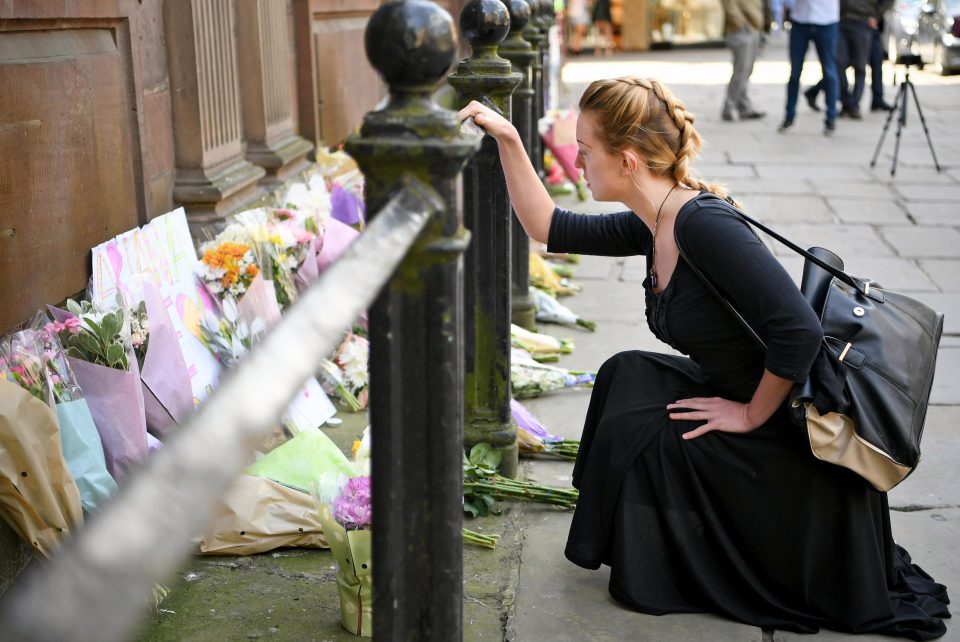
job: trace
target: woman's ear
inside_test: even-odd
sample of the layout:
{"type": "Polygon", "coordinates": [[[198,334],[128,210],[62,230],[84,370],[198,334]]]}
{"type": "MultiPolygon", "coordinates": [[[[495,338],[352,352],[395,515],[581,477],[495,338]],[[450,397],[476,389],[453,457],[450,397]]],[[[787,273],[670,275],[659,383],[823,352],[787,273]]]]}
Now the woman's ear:
{"type": "Polygon", "coordinates": [[[621,167],[622,173],[631,175],[635,173],[641,164],[639,156],[635,151],[628,149],[621,151],[621,167]]]}

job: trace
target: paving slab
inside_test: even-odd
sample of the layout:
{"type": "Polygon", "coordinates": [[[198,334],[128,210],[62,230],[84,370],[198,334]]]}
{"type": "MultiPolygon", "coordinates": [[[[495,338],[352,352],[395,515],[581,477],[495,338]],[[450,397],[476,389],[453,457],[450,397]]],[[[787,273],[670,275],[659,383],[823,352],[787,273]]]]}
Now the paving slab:
{"type": "MultiPolygon", "coordinates": [[[[860,196],[853,198],[829,198],[827,202],[831,209],[843,223],[882,224],[906,224],[910,222],[904,208],[889,196],[881,198],[860,196]]],[[[873,191],[882,191],[883,187],[873,184],[868,187],[873,191]]]]}
{"type": "Polygon", "coordinates": [[[960,349],[952,348],[941,348],[938,352],[936,370],[930,399],[930,403],[943,404],[960,404],[960,349]]]}
{"type": "Polygon", "coordinates": [[[960,459],[960,407],[953,405],[932,405],[928,408],[921,445],[922,459],[915,471],[906,479],[888,493],[890,506],[898,510],[915,510],[927,508],[960,507],[960,485],[943,482],[956,477],[957,463],[960,459]]]}
{"type": "MultiPolygon", "coordinates": [[[[778,226],[776,231],[800,246],[806,248],[818,246],[827,248],[842,257],[862,256],[879,257],[894,256],[894,250],[873,228],[863,225],[832,225],[784,224],[778,226]]],[[[774,250],[777,255],[788,255],[794,252],[778,242],[774,242],[774,250]]]]}
{"type": "Polygon", "coordinates": [[[960,231],[950,228],[923,226],[882,226],[880,232],[890,245],[894,246],[900,256],[922,258],[949,258],[960,257],[960,231]]]}
{"type": "Polygon", "coordinates": [[[877,166],[869,170],[876,180],[886,183],[893,187],[899,184],[954,184],[960,181],[954,174],[960,174],[960,170],[951,170],[939,172],[930,163],[919,167],[898,164],[895,176],[890,177],[890,162],[878,162],[877,166]]]}
{"type": "Polygon", "coordinates": [[[960,225],[960,205],[957,201],[949,202],[921,202],[913,201],[905,204],[907,210],[910,215],[918,224],[925,225],[960,225]]]}
{"type": "Polygon", "coordinates": [[[708,180],[712,180],[736,178],[755,178],[757,175],[754,165],[750,164],[714,163],[696,163],[694,166],[694,172],[699,176],[708,180]]]}
{"type": "Polygon", "coordinates": [[[945,292],[956,292],[960,291],[960,260],[948,259],[926,259],[919,261],[920,268],[926,273],[939,289],[945,292]]]}
{"type": "Polygon", "coordinates": [[[810,194],[812,190],[810,182],[803,180],[792,181],[779,179],[765,178],[748,179],[744,178],[721,181],[736,199],[744,198],[748,195],[754,194],[765,195],[803,195],[810,194]]]}
{"type": "Polygon", "coordinates": [[[960,185],[934,184],[907,184],[899,183],[894,185],[894,189],[907,201],[952,201],[956,203],[960,202],[960,185]]]}
{"type": "Polygon", "coordinates": [[[755,194],[757,195],[744,195],[739,199],[746,213],[760,219],[764,223],[775,226],[785,222],[794,223],[811,223],[828,224],[834,222],[834,216],[823,197],[815,195],[799,195],[789,198],[778,196],[755,194]]]}
{"type": "Polygon", "coordinates": [[[881,198],[889,200],[895,197],[893,190],[888,186],[879,184],[873,180],[859,182],[853,181],[814,180],[810,182],[814,191],[819,194],[831,197],[865,197],[873,199],[881,198]]]}
{"type": "Polygon", "coordinates": [[[944,327],[944,334],[960,335],[960,293],[950,292],[948,293],[917,293],[916,298],[924,302],[945,316],[944,327]]]}
{"type": "Polygon", "coordinates": [[[785,164],[766,163],[757,166],[758,177],[786,180],[804,179],[813,181],[822,180],[841,180],[862,181],[871,178],[870,174],[860,165],[841,165],[821,163],[785,164]]]}
{"type": "Polygon", "coordinates": [[[936,285],[920,267],[916,261],[911,259],[880,257],[861,256],[855,253],[846,255],[845,260],[846,271],[853,275],[872,279],[878,283],[880,287],[901,292],[934,292],[940,290],[936,285]]]}

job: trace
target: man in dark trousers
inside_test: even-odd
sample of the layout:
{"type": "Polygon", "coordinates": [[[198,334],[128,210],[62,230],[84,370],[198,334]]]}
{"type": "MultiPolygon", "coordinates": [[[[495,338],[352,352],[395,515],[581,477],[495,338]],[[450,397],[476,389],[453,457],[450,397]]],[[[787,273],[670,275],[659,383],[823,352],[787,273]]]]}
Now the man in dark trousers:
{"type": "Polygon", "coordinates": [[[840,73],[840,97],[842,105],[840,115],[854,119],[861,119],[860,103],[865,87],[866,66],[868,62],[872,45],[879,25],[879,21],[885,10],[892,6],[892,0],[840,0],[840,40],[838,54],[838,65],[840,73]],[[848,66],[852,66],[854,71],[854,87],[850,89],[845,71],[848,66]]]}
{"type": "Polygon", "coordinates": [[[734,111],[738,112],[740,120],[756,119],[765,116],[765,112],[754,109],[747,94],[749,81],[760,44],[761,32],[764,28],[764,0],[722,0],[725,16],[726,43],[732,54],[733,62],[733,71],[728,86],[721,114],[723,121],[734,121],[734,111]]]}

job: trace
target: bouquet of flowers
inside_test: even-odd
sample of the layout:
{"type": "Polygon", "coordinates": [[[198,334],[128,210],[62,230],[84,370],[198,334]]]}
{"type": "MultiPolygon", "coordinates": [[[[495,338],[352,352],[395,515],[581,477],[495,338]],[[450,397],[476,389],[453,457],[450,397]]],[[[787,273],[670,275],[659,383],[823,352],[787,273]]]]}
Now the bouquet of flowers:
{"type": "Polygon", "coordinates": [[[563,509],[570,509],[575,507],[579,494],[577,490],[548,487],[525,481],[506,478],[496,472],[503,453],[487,444],[482,442],[470,449],[469,457],[465,454],[463,460],[463,475],[464,512],[471,516],[482,516],[494,511],[494,504],[498,500],[529,501],[553,505],[563,509]]]}
{"type": "Polygon", "coordinates": [[[580,286],[572,282],[567,278],[561,277],[547,261],[537,253],[531,252],[529,256],[529,268],[530,284],[556,297],[573,295],[582,290],[580,286]]]}
{"type": "Polygon", "coordinates": [[[221,364],[228,368],[234,368],[243,356],[251,349],[253,342],[261,337],[265,332],[263,321],[258,317],[250,324],[240,318],[239,308],[233,296],[227,294],[221,302],[223,316],[219,317],[210,311],[205,310],[200,323],[201,340],[221,364]]]}
{"type": "Polygon", "coordinates": [[[536,397],[546,393],[570,387],[592,387],[595,380],[595,372],[570,370],[538,362],[526,352],[515,348],[512,350],[511,365],[511,379],[513,396],[517,399],[536,397]]]}
{"type": "Polygon", "coordinates": [[[249,244],[225,241],[220,243],[212,242],[201,246],[202,256],[197,268],[197,273],[211,293],[222,296],[227,294],[240,298],[251,285],[254,279],[260,274],[260,270],[254,261],[254,256],[249,244]]]}
{"type": "MultiPolygon", "coordinates": [[[[326,501],[321,493],[320,517],[329,545],[338,563],[337,580],[341,610],[341,624],[348,631],[359,636],[372,636],[372,533],[371,484],[369,476],[356,476],[345,480],[326,501]]],[[[322,483],[316,487],[322,489],[322,483]]]]}
{"type": "Polygon", "coordinates": [[[11,340],[15,352],[19,353],[21,362],[29,360],[35,367],[30,368],[31,377],[34,381],[46,379],[44,387],[51,393],[50,398],[57,417],[63,456],[78,488],[82,508],[89,513],[115,493],[117,487],[115,481],[107,471],[102,442],[89,408],[65,355],[56,333],[57,323],[47,323],[47,317],[41,313],[35,319],[30,329],[12,335],[11,340]]]}
{"type": "Polygon", "coordinates": [[[578,454],[580,442],[576,440],[568,440],[550,433],[534,415],[521,403],[515,399],[511,399],[511,414],[518,429],[518,446],[521,454],[545,454],[568,460],[575,460],[578,454]]]}
{"type": "Polygon", "coordinates": [[[87,301],[78,302],[67,300],[67,311],[48,306],[55,322],[46,329],[55,333],[66,350],[69,365],[85,397],[102,442],[107,468],[113,478],[120,481],[129,468],[146,458],[148,444],[144,400],[138,361],[133,352],[129,319],[123,306],[113,311],[100,310],[87,301]]]}
{"type": "Polygon", "coordinates": [[[519,348],[530,354],[537,362],[553,362],[558,361],[561,354],[572,353],[575,344],[569,340],[556,338],[547,334],[529,331],[511,323],[511,343],[514,348],[519,348]]]}
{"type": "Polygon", "coordinates": [[[368,402],[369,388],[368,362],[369,356],[369,343],[366,338],[350,331],[337,349],[333,360],[343,374],[343,381],[348,388],[351,395],[357,399],[360,409],[365,408],[368,402]]]}
{"type": "Polygon", "coordinates": [[[553,323],[570,325],[582,327],[590,331],[595,331],[596,324],[579,316],[562,304],[554,297],[548,293],[532,286],[529,289],[529,294],[536,310],[536,320],[545,323],[553,323]]]}
{"type": "Polygon", "coordinates": [[[319,246],[317,234],[320,230],[317,218],[309,212],[301,211],[291,204],[283,208],[275,208],[269,211],[269,220],[271,226],[281,231],[282,235],[292,237],[295,243],[287,248],[288,262],[293,272],[293,279],[298,292],[302,291],[318,278],[319,272],[317,261],[319,246]]]}

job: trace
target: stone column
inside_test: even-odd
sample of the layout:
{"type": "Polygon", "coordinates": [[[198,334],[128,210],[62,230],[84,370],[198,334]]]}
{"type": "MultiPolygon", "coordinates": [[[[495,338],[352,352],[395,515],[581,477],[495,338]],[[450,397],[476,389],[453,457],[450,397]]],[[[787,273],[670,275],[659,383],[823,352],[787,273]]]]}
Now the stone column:
{"type": "MultiPolygon", "coordinates": [[[[530,19],[531,9],[527,0],[509,0],[508,5],[511,21],[510,31],[499,47],[499,54],[511,62],[514,71],[522,75],[521,83],[513,93],[512,108],[512,120],[529,154],[532,120],[532,110],[531,103],[534,95],[531,66],[537,54],[522,34],[530,19]]],[[[529,237],[514,214],[511,238],[512,322],[529,330],[536,330],[535,309],[529,294],[529,237]]]]}
{"type": "Polygon", "coordinates": [[[460,137],[457,113],[437,106],[432,93],[449,69],[456,54],[455,27],[449,14],[429,0],[384,3],[371,17],[365,35],[367,57],[389,87],[389,102],[383,109],[366,114],[360,133],[347,139],[346,148],[365,174],[367,210],[374,218],[404,176],[411,175],[437,192],[446,206],[430,222],[377,299],[369,314],[371,346],[370,362],[373,517],[373,630],[377,640],[462,640],[462,480],[464,389],[463,364],[463,254],[469,240],[460,211],[459,175],[467,159],[476,152],[477,143],[460,137]]]}
{"type": "Polygon", "coordinates": [[[177,170],[174,185],[174,200],[186,208],[188,220],[195,235],[205,226],[221,227],[226,216],[263,194],[258,182],[266,174],[263,169],[248,162],[245,157],[238,85],[234,5],[231,0],[172,0],[163,4],[172,101],[176,164],[177,170]]]}
{"type": "Polygon", "coordinates": [[[239,82],[247,160],[265,169],[267,175],[259,182],[267,189],[276,188],[285,180],[308,166],[307,155],[314,146],[297,134],[293,118],[290,54],[291,42],[288,28],[287,3],[282,0],[245,0],[236,4],[237,18],[239,82]]]}
{"type": "MultiPolygon", "coordinates": [[[[511,238],[512,214],[496,140],[484,135],[479,153],[469,162],[464,172],[464,221],[474,238],[466,254],[465,269],[465,365],[466,391],[465,448],[485,442],[504,450],[500,470],[506,476],[515,477],[517,472],[516,426],[512,422],[510,407],[511,238]]],[[[458,93],[461,108],[472,100],[484,103],[509,118],[511,114],[511,94],[521,80],[520,74],[512,72],[510,62],[497,54],[498,44],[510,29],[510,13],[500,0],[473,0],[464,7],[460,17],[461,32],[471,45],[472,53],[447,80],[458,93]]]]}

